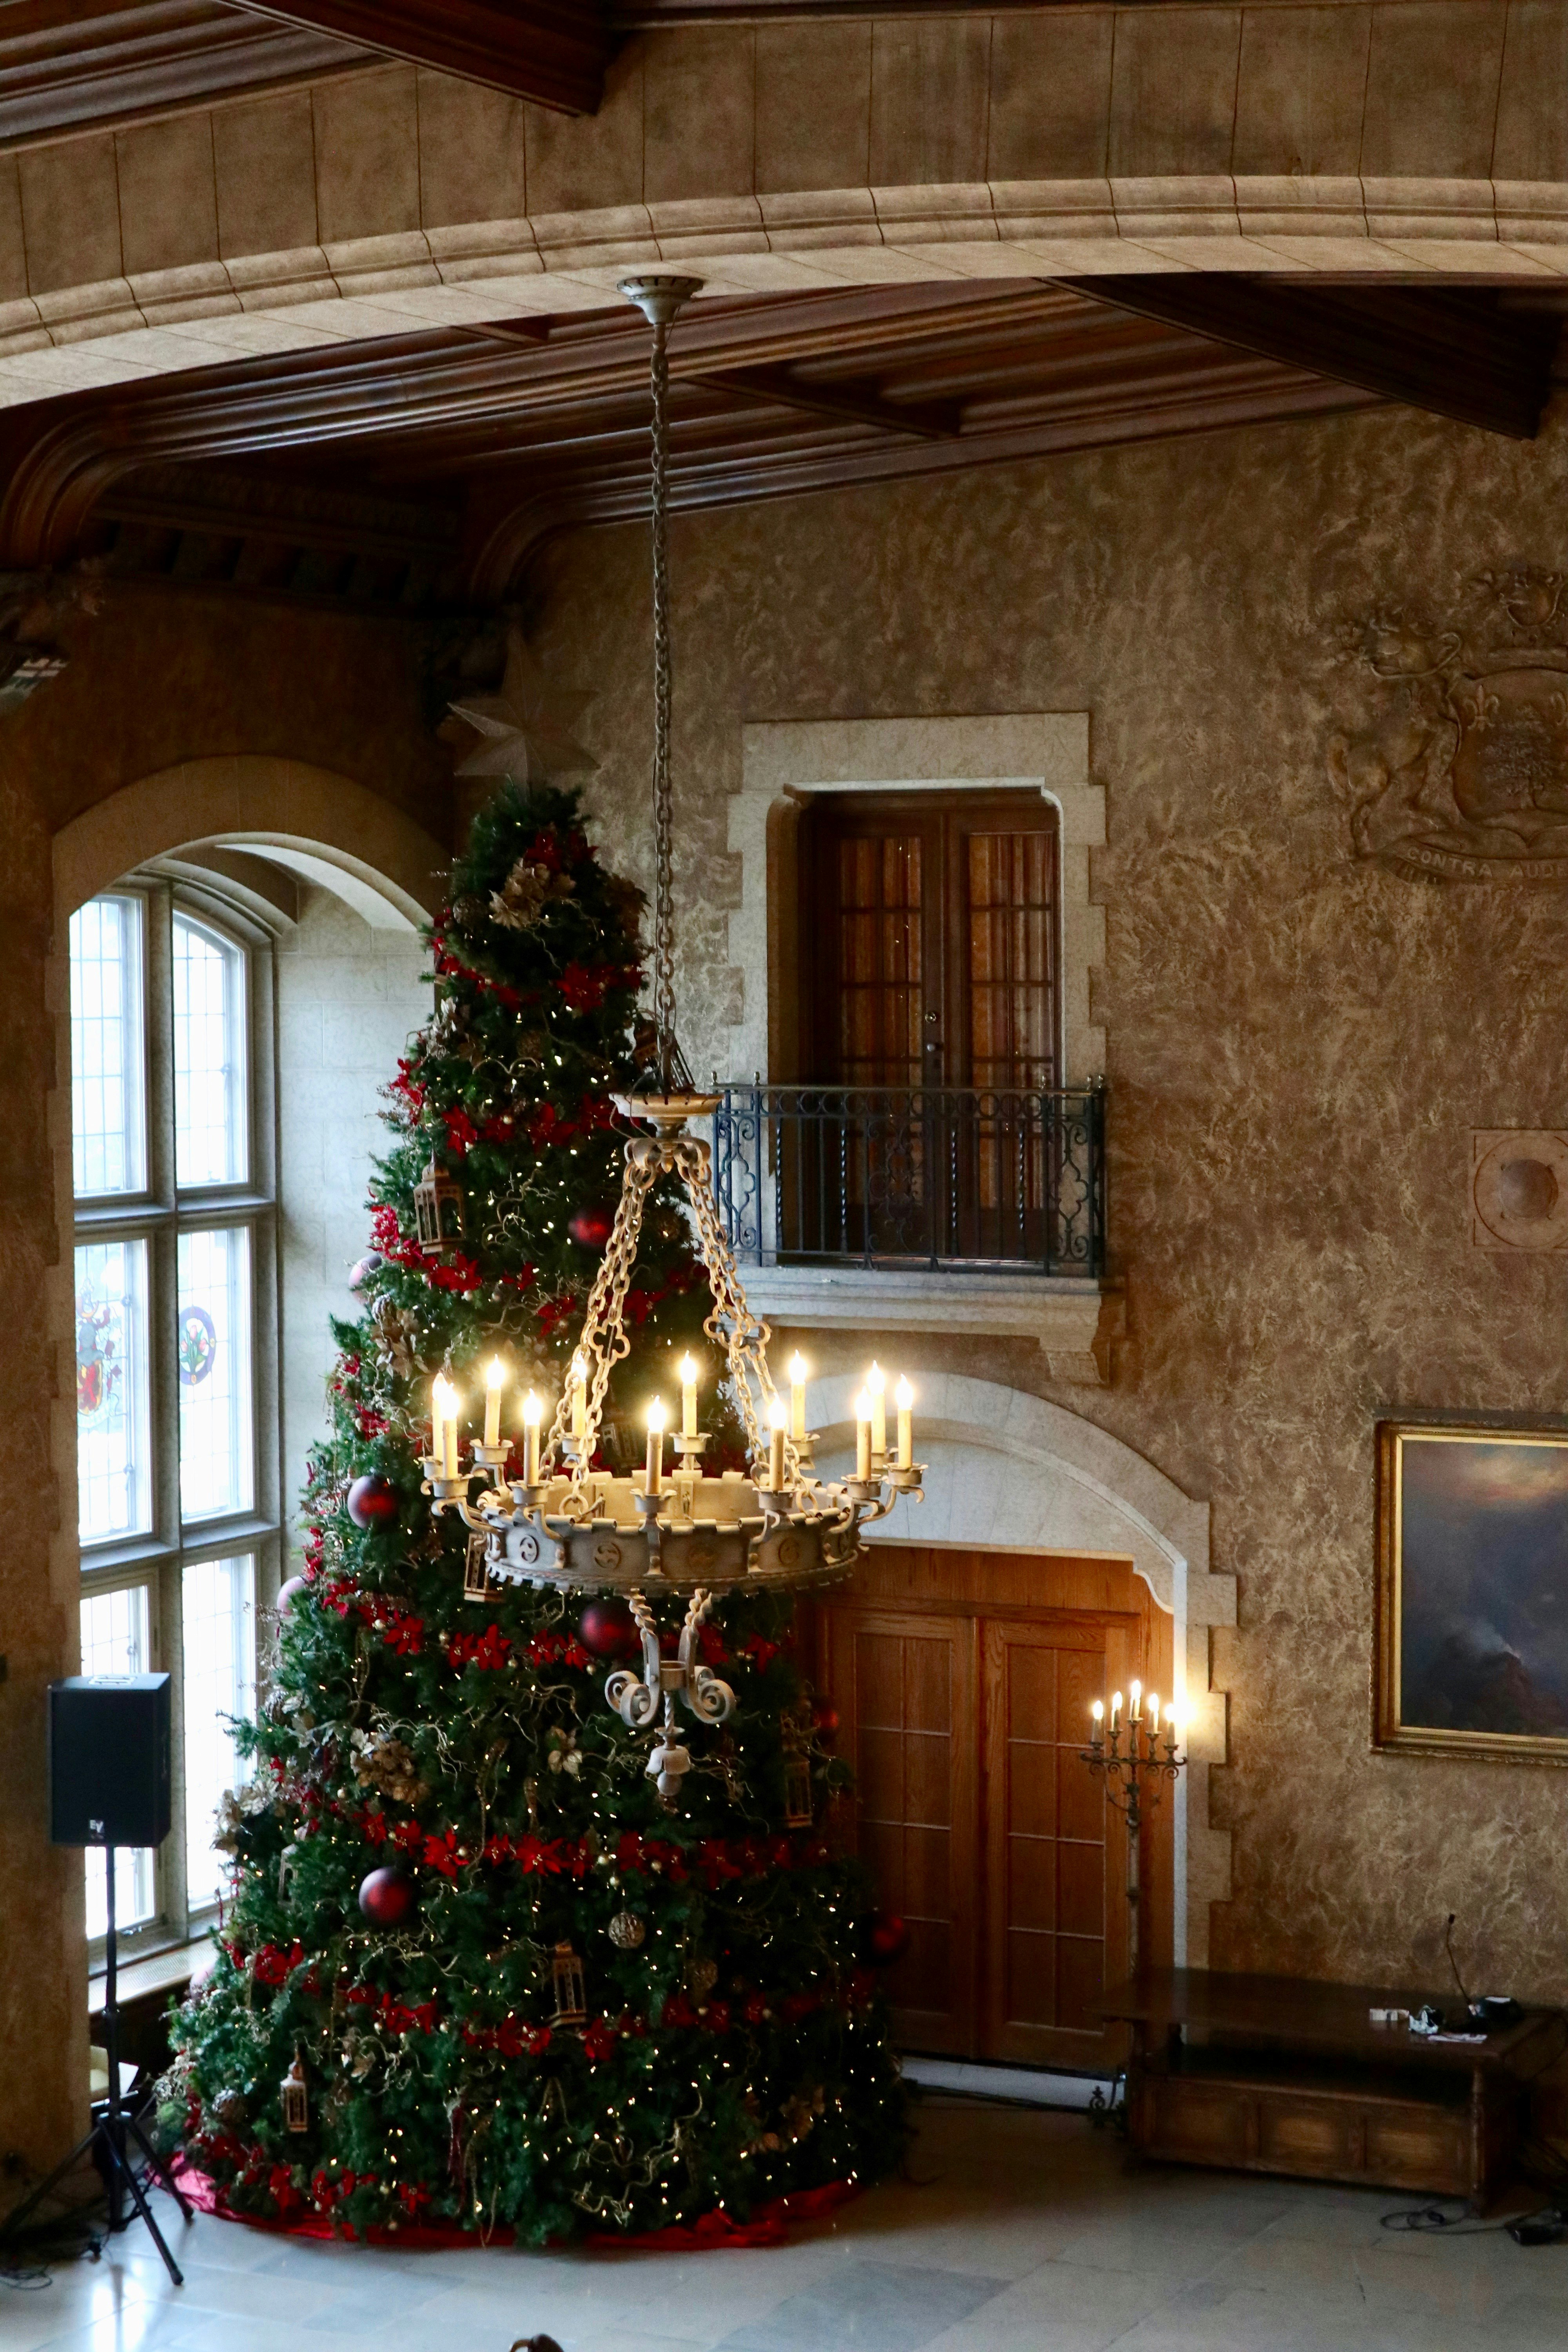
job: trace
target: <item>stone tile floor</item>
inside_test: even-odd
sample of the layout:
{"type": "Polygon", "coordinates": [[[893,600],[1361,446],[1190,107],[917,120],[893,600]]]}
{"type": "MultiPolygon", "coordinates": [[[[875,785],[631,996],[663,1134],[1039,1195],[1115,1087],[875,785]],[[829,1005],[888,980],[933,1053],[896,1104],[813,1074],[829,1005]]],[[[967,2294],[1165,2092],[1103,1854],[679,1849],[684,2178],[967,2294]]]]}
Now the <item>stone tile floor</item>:
{"type": "Polygon", "coordinates": [[[1074,2116],[928,2097],[906,2173],[782,2248],[672,2254],[473,2250],[429,2254],[283,2240],[202,2217],[186,2231],[165,2199],[158,2200],[188,2284],[174,2290],[140,2228],[115,2242],[102,2261],[66,2266],[33,2293],[0,2286],[0,2352],[505,2352],[516,2338],[546,2330],[569,2352],[1550,2352],[1568,2346],[1568,2247],[1522,2250],[1500,2231],[1437,2237],[1384,2231],[1381,2215],[1412,2201],[1398,2196],[1160,2168],[1130,2169],[1123,2147],[1074,2116]]]}

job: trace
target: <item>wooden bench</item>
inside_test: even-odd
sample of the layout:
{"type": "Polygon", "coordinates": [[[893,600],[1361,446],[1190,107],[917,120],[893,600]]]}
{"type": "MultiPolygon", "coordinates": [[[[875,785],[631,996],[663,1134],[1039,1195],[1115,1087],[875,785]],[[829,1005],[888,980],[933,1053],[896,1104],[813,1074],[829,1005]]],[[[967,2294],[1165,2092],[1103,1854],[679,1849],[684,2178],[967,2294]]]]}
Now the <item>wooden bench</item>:
{"type": "Polygon", "coordinates": [[[1097,2003],[1099,2014],[1130,2028],[1127,2105],[1130,2143],[1142,2155],[1167,2160],[1460,2197],[1484,2211],[1510,2174],[1527,2105],[1529,2078],[1556,2055],[1564,2038],[1559,2011],[1532,2009],[1476,2042],[1426,2040],[1398,2025],[1373,2025],[1371,2010],[1458,2009],[1457,1997],[1296,1979],[1151,1968],[1097,2003]]]}

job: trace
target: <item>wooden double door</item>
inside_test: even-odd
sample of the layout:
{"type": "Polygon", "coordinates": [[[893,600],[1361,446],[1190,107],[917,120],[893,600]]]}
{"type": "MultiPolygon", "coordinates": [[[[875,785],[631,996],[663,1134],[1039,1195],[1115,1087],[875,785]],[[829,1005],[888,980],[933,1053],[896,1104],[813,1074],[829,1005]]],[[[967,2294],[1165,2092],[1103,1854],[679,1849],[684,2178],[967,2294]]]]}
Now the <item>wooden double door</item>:
{"type": "MultiPolygon", "coordinates": [[[[858,1780],[849,1834],[877,1877],[881,1903],[909,1925],[909,1950],[889,1975],[897,2039],[908,2050],[1052,2067],[1093,2069],[1120,2060],[1122,2041],[1091,2014],[1101,1990],[1127,1972],[1126,1832],[1080,1754],[1089,1741],[1091,1704],[1139,1680],[1171,1690],[1171,1624],[1129,1565],[1113,1560],[876,1546],[845,1596],[818,1612],[818,1678],[840,1714],[839,1745],[858,1780]]],[[[1173,1821],[1169,1797],[1152,1814],[1142,1850],[1143,1957],[1171,1958],[1173,1821]]]]}

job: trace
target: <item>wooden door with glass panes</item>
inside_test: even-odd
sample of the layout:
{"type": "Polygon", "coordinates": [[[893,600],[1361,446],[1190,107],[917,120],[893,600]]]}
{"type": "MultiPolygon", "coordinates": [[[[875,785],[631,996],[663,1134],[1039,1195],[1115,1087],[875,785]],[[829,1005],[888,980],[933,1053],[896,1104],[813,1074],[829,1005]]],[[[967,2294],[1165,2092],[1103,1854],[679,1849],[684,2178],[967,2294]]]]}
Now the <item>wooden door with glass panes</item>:
{"type": "MultiPolygon", "coordinates": [[[[1092,2005],[1127,1969],[1126,1843],[1121,1823],[1083,1759],[1093,1702],[1138,1679],[1171,1688],[1172,1623],[1126,1562],[1094,1558],[990,1553],[877,1543],[858,1567],[850,1588],[817,1611],[817,1678],[839,1714],[838,1749],[857,1775],[855,1800],[844,1810],[848,1832],[877,1880],[880,1906],[906,1920],[910,1947],[888,1976],[897,2041],[911,2051],[1092,2071],[1120,2060],[1121,2038],[1100,2028],[1092,2005]]],[[[1142,1843],[1144,1956],[1168,1961],[1172,1945],[1173,1813],[1168,1797],[1148,1822],[1142,1843]]]]}
{"type": "Polygon", "coordinates": [[[1058,1084],[1058,813],[1037,792],[826,795],[807,811],[800,862],[805,995],[804,1057],[811,1082],[877,1093],[846,1145],[837,1136],[799,1147],[840,1159],[792,1171],[805,1213],[820,1195],[845,1228],[819,1238],[820,1248],[880,1256],[1033,1258],[1043,1251],[1046,1182],[1039,1115],[1026,1099],[1058,1084]],[[977,1089],[984,1099],[969,1105],[931,1098],[935,1089],[977,1089]],[[888,1092],[928,1097],[900,1108],[888,1092]]]}

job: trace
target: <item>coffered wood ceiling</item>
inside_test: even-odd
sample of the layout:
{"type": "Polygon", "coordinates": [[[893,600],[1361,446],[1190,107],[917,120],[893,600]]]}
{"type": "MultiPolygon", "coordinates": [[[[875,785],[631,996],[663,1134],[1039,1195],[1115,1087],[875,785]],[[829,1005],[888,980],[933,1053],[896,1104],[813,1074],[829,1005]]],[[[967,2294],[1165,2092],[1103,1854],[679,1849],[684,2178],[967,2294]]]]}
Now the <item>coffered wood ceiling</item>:
{"type": "MultiPolygon", "coordinates": [[[[447,609],[506,594],[543,540],[558,530],[647,511],[647,332],[637,312],[616,309],[330,347],[12,410],[0,427],[0,566],[28,567],[89,558],[115,573],[404,610],[447,609]]],[[[1037,281],[899,287],[706,301],[682,318],[672,337],[672,485],[679,508],[725,504],[1404,401],[1501,433],[1529,436],[1545,402],[1560,320],[1545,296],[1291,286],[1189,277],[1063,285],[1037,281]]]]}

